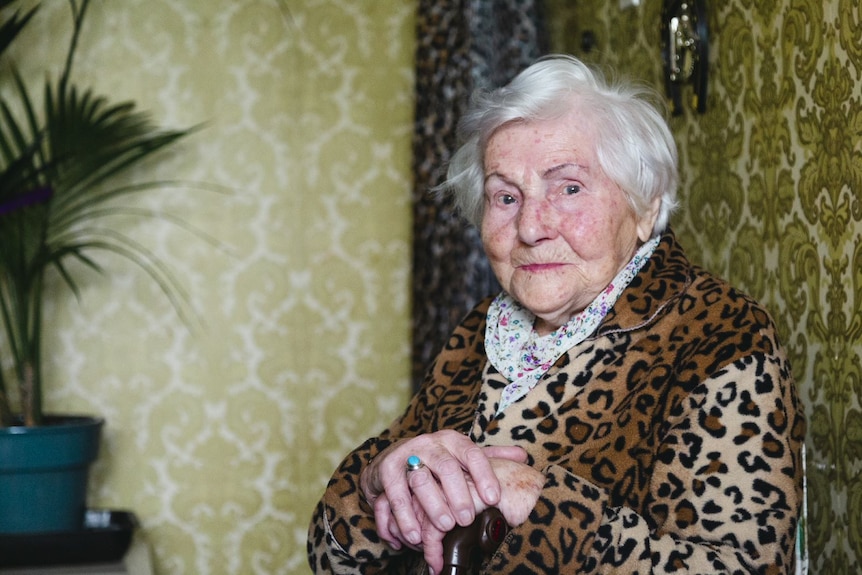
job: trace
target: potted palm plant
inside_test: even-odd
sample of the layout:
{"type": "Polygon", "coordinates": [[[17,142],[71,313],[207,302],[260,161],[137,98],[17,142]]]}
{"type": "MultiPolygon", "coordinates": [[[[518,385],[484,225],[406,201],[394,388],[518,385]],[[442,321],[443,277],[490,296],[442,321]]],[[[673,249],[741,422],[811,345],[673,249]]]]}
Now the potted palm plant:
{"type": "Polygon", "coordinates": [[[120,178],[149,157],[170,147],[188,134],[190,130],[160,130],[131,102],[111,103],[109,99],[74,84],[71,71],[89,0],[68,0],[72,25],[65,63],[59,77],[46,79],[40,103],[35,101],[6,49],[36,15],[40,5],[19,6],[18,0],[0,0],[0,76],[4,85],[0,86],[0,320],[3,328],[0,334],[0,533],[75,529],[82,522],[88,467],[96,455],[102,419],[42,413],[42,319],[46,273],[56,273],[77,296],[78,287],[68,264],[74,261],[97,271],[103,271],[94,254],[107,251],[131,259],[155,279],[175,302],[178,292],[172,275],[149,251],[126,235],[105,225],[108,217],[119,214],[149,217],[156,214],[122,205],[122,200],[163,185],[158,182],[130,183],[120,178]],[[55,468],[66,475],[54,477],[46,488],[35,486],[35,480],[55,468]],[[72,495],[58,494],[60,486],[71,488],[72,495]],[[77,452],[74,456],[60,453],[65,447],[77,452]]]}

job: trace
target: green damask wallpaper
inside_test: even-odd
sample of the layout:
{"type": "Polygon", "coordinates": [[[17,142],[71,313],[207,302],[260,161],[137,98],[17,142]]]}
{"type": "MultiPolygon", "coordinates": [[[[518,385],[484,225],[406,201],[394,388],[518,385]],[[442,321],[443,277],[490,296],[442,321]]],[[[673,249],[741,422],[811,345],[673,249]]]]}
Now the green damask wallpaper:
{"type": "MultiPolygon", "coordinates": [[[[201,324],[186,330],[158,289],[133,267],[106,257],[107,277],[82,273],[80,303],[67,291],[57,289],[47,311],[48,405],[53,410],[103,414],[106,419],[103,450],[93,470],[91,506],[134,510],[150,545],[155,572],[160,575],[308,574],[305,547],[307,523],[333,469],[348,450],[386,425],[405,406],[409,392],[410,140],[412,135],[415,1],[407,0],[94,0],[89,10],[76,69],[79,79],[121,99],[134,98],[163,126],[204,125],[180,150],[151,167],[150,179],[173,178],[212,182],[227,189],[217,193],[168,190],[142,207],[169,210],[220,240],[220,249],[164,222],[151,222],[128,231],[172,266],[188,291],[201,324]]],[[[59,68],[69,26],[67,1],[48,0],[20,47],[26,80],[41,84],[45,66],[59,68]]]]}
{"type": "MultiPolygon", "coordinates": [[[[833,575],[858,573],[862,567],[862,7],[857,0],[707,0],[711,41],[708,112],[700,117],[689,108],[671,122],[681,153],[683,207],[672,223],[695,260],[730,279],[769,306],[784,335],[809,420],[808,451],[808,528],[812,572],[833,575]]],[[[643,0],[638,7],[620,9],[618,2],[548,0],[553,46],[662,88],[659,46],[660,0],[643,0]],[[596,47],[586,54],[580,42],[584,31],[594,32],[596,47]]]]}

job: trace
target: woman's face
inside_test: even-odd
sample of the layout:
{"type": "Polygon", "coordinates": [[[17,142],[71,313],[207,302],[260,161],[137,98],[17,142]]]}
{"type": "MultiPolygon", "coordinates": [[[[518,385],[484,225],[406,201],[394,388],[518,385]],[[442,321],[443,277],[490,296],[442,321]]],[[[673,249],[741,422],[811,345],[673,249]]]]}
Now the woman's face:
{"type": "Polygon", "coordinates": [[[506,291],[537,316],[536,329],[544,335],[565,324],[576,313],[584,309],[631,259],[640,244],[650,238],[659,202],[646,217],[638,218],[622,192],[599,168],[594,149],[596,129],[585,115],[576,108],[557,120],[506,124],[491,137],[485,151],[485,208],[481,226],[483,244],[497,278],[506,291]]]}

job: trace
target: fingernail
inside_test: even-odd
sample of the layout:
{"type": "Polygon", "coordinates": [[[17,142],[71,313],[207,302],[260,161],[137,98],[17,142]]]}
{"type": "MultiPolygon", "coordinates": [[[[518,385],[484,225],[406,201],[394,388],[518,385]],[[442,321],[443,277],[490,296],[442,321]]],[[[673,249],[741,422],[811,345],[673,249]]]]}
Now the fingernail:
{"type": "Polygon", "coordinates": [[[411,531],[406,534],[406,536],[407,540],[411,543],[415,545],[420,544],[421,540],[419,533],[415,531],[411,531]]]}
{"type": "Polygon", "coordinates": [[[455,523],[454,519],[448,514],[445,514],[440,517],[440,524],[443,529],[447,531],[452,529],[454,527],[455,523]]]}
{"type": "Polygon", "coordinates": [[[469,525],[472,521],[472,516],[470,512],[464,509],[459,515],[460,523],[463,527],[469,525]]]}
{"type": "Polygon", "coordinates": [[[490,488],[485,491],[486,499],[486,503],[496,503],[499,497],[499,494],[497,490],[493,488],[490,488]]]}

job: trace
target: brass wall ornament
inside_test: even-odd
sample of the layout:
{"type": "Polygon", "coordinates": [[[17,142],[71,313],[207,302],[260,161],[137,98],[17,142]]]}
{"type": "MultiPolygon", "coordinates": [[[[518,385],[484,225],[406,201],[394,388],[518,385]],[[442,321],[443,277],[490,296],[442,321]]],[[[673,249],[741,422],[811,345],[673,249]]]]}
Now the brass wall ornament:
{"type": "Polygon", "coordinates": [[[706,109],[708,69],[708,30],[705,0],[665,0],[661,17],[661,40],[665,85],[672,114],[676,116],[683,113],[682,90],[686,84],[693,84],[692,106],[700,113],[705,113],[706,109]]]}

